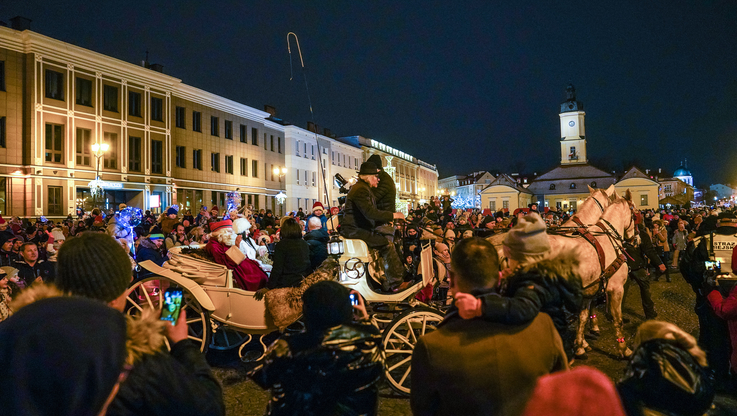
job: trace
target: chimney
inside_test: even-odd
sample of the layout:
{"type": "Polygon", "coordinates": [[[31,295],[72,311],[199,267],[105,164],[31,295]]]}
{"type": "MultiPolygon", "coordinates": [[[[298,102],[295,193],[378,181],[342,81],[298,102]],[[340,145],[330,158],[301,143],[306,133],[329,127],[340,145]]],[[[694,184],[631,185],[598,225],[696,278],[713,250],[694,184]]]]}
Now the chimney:
{"type": "Polygon", "coordinates": [[[307,130],[314,133],[316,132],[316,126],[314,122],[309,121],[307,124],[307,130]]]}
{"type": "Polygon", "coordinates": [[[30,30],[32,20],[21,16],[16,16],[10,19],[11,24],[11,28],[18,31],[30,30]]]}
{"type": "Polygon", "coordinates": [[[149,66],[149,70],[150,69],[157,72],[163,73],[163,65],[159,64],[152,64],[149,66]]]}
{"type": "Polygon", "coordinates": [[[325,127],[323,134],[323,135],[327,137],[331,137],[332,133],[330,129],[326,128],[325,127]]]}
{"type": "Polygon", "coordinates": [[[270,114],[271,117],[276,117],[277,112],[275,107],[270,105],[264,105],[264,111],[270,114]]]}

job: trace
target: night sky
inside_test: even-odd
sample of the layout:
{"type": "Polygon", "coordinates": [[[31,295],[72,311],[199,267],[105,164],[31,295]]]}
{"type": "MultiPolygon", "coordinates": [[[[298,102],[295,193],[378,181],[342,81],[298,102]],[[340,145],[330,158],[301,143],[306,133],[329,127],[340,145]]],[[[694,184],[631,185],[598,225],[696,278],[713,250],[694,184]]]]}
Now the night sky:
{"type": "Polygon", "coordinates": [[[148,49],[151,63],[164,64],[164,72],[189,84],[262,110],[265,103],[275,106],[281,119],[304,128],[311,117],[298,57],[293,46],[294,78],[291,82],[285,34],[293,30],[300,38],[317,124],[341,136],[361,135],[379,140],[438,166],[441,177],[478,170],[538,172],[554,167],[559,161],[559,105],[565,98],[565,86],[572,81],[585,108],[589,158],[593,164],[606,169],[621,169],[635,163],[644,168],[662,168],[673,172],[686,157],[697,186],[737,181],[737,1],[602,2],[518,1],[411,2],[155,1],[140,2],[4,0],[0,6],[0,21],[19,14],[32,19],[33,31],[130,62],[140,62],[148,49]]]}

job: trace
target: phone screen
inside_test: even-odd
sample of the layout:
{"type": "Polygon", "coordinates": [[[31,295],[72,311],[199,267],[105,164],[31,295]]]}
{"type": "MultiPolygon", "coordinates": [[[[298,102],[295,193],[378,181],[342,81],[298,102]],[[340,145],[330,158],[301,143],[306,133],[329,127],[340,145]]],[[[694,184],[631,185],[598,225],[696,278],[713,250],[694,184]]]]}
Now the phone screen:
{"type": "Polygon", "coordinates": [[[170,321],[174,326],[179,317],[182,305],[183,293],[181,289],[169,288],[164,292],[164,302],[161,314],[161,320],[170,321]]]}
{"type": "Polygon", "coordinates": [[[721,269],[721,262],[719,261],[705,261],[705,266],[708,271],[720,271],[721,269]]]}
{"type": "Polygon", "coordinates": [[[351,300],[351,304],[355,306],[358,306],[359,304],[357,296],[353,293],[352,292],[349,296],[350,300],[351,300]]]}

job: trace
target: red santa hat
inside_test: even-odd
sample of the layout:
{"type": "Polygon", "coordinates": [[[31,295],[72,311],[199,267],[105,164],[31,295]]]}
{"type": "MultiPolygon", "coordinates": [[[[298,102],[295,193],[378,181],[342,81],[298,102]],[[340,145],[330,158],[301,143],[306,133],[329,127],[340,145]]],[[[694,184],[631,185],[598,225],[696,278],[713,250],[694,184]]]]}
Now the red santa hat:
{"type": "Polygon", "coordinates": [[[214,205],[211,209],[211,211],[214,211],[219,212],[219,207],[216,205],[214,205]]]}
{"type": "Polygon", "coordinates": [[[323,205],[320,201],[316,201],[313,205],[312,209],[313,211],[318,208],[324,211],[325,210],[323,205]]]}
{"type": "Polygon", "coordinates": [[[7,223],[5,219],[0,215],[0,225],[3,225],[7,223]]]}
{"type": "Polygon", "coordinates": [[[210,223],[210,229],[212,233],[225,228],[229,228],[232,229],[232,221],[230,220],[225,220],[221,221],[210,223]]]}

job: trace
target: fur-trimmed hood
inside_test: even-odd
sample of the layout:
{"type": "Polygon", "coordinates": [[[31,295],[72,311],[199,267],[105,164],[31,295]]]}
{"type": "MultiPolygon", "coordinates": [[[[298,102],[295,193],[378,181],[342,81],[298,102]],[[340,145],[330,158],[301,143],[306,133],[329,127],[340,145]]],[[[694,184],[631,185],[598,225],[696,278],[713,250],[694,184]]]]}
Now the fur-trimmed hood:
{"type": "MultiPolygon", "coordinates": [[[[126,363],[132,365],[138,363],[144,356],[157,354],[165,348],[165,338],[166,322],[159,319],[156,313],[147,309],[141,316],[132,317],[126,314],[127,328],[127,340],[126,344],[127,352],[126,363]]],[[[11,303],[10,308],[15,311],[34,302],[44,299],[62,296],[70,296],[53,285],[41,283],[36,283],[18,294],[11,303]]]]}
{"type": "Polygon", "coordinates": [[[507,280],[506,285],[506,293],[512,295],[518,288],[532,284],[540,286],[552,294],[557,294],[556,298],[560,300],[570,312],[574,312],[580,308],[582,299],[582,280],[580,276],[580,264],[578,252],[574,250],[568,250],[545,257],[538,261],[518,266],[507,280]]]}

